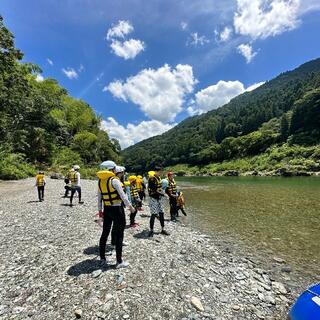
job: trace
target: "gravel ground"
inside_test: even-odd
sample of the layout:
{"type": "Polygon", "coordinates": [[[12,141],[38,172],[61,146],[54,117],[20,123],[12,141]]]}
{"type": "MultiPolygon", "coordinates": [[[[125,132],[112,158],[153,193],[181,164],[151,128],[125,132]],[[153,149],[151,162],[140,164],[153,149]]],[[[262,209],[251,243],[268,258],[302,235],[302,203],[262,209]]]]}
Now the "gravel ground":
{"type": "MultiPolygon", "coordinates": [[[[272,275],[263,269],[255,259],[245,253],[241,256],[237,256],[226,248],[217,245],[213,238],[191,230],[186,225],[166,222],[166,229],[170,232],[171,236],[163,236],[156,232],[155,236],[150,239],[146,237],[149,218],[148,205],[137,218],[140,228],[125,230],[124,258],[131,263],[128,269],[115,269],[115,252],[108,256],[109,267],[101,267],[98,257],[98,244],[101,228],[93,221],[96,210],[96,181],[82,181],[83,199],[86,203],[71,208],[67,205],[69,200],[62,198],[64,183],[60,180],[49,180],[45,190],[45,202],[37,202],[37,194],[33,179],[28,179],[23,181],[0,183],[1,196],[0,205],[0,319],[214,319],[284,319],[293,299],[291,290],[272,275]]],[[[159,221],[156,221],[156,231],[160,231],[159,221]]]]}

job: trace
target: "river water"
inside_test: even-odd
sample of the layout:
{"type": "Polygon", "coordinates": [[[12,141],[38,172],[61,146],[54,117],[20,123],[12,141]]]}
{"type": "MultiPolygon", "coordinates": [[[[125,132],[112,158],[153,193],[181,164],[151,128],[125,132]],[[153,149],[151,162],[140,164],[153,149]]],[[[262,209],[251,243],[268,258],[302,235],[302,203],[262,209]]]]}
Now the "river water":
{"type": "Polygon", "coordinates": [[[177,183],[183,190],[186,200],[186,211],[190,213],[187,219],[181,218],[191,226],[213,235],[225,235],[235,240],[240,240],[248,249],[253,250],[261,256],[282,258],[293,268],[316,279],[320,277],[320,179],[316,178],[236,177],[194,177],[190,178],[178,178],[177,183]]]}

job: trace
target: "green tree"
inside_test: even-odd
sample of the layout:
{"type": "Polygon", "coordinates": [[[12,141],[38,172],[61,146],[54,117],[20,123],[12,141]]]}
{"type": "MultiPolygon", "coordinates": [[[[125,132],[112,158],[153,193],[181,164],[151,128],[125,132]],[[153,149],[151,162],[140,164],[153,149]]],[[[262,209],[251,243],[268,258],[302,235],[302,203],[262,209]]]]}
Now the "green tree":
{"type": "Polygon", "coordinates": [[[280,129],[281,139],[282,141],[286,141],[288,137],[289,133],[289,123],[286,114],[282,114],[284,115],[281,117],[280,129]]]}

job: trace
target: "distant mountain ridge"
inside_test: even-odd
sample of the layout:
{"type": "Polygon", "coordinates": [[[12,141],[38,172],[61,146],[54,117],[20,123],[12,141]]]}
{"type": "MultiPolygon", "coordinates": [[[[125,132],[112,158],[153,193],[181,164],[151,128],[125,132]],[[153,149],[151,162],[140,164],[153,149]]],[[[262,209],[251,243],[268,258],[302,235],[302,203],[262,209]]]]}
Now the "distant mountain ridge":
{"type": "Polygon", "coordinates": [[[144,140],[122,151],[126,167],[134,171],[144,171],[149,169],[156,163],[161,163],[165,166],[170,166],[182,163],[194,165],[205,165],[212,162],[220,162],[230,159],[248,156],[252,156],[262,153],[272,145],[280,145],[285,143],[303,145],[314,145],[319,143],[320,139],[319,127],[313,119],[319,119],[319,108],[315,107],[319,101],[320,75],[320,58],[303,64],[294,70],[285,72],[254,90],[250,92],[246,92],[234,98],[227,104],[219,108],[198,116],[194,116],[186,119],[170,130],[161,135],[144,140]],[[302,123],[297,116],[301,116],[301,109],[304,115],[310,113],[306,123],[302,123]]]}

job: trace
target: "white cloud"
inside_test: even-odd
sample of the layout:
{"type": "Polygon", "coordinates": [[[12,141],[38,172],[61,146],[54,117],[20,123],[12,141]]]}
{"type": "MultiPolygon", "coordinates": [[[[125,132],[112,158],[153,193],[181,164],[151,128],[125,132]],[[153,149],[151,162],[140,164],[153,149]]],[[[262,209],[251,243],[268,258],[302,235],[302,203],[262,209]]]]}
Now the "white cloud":
{"type": "Polygon", "coordinates": [[[104,72],[102,72],[96,77],[96,81],[100,81],[104,75],[104,72]]]}
{"type": "Polygon", "coordinates": [[[110,138],[116,138],[120,143],[122,149],[134,144],[140,141],[156,135],[162,134],[164,132],[172,128],[176,124],[164,124],[160,122],[155,120],[147,121],[143,121],[137,125],[129,123],[126,127],[120,125],[114,118],[110,117],[106,120],[103,120],[101,124],[102,129],[108,132],[110,138]]]}
{"type": "Polygon", "coordinates": [[[62,72],[70,79],[77,79],[78,77],[78,73],[72,68],[66,68],[68,69],[62,68],[62,72]]]}
{"type": "Polygon", "coordinates": [[[220,41],[225,42],[229,40],[232,34],[232,29],[229,27],[225,27],[221,33],[220,34],[220,41]]]}
{"type": "Polygon", "coordinates": [[[257,54],[257,52],[253,52],[253,49],[251,45],[249,44],[240,44],[237,48],[239,53],[243,55],[245,58],[247,63],[250,63],[252,60],[257,54]]]}
{"type": "Polygon", "coordinates": [[[81,63],[78,69],[79,74],[80,73],[84,71],[85,69],[83,65],[81,63]]]}
{"type": "Polygon", "coordinates": [[[53,61],[51,59],[47,58],[46,60],[48,63],[49,64],[52,66],[53,66],[53,61]]]}
{"type": "Polygon", "coordinates": [[[120,57],[124,58],[125,60],[130,59],[134,59],[139,53],[145,49],[145,45],[143,41],[134,39],[131,39],[123,42],[116,40],[112,41],[111,46],[113,53],[120,57]]]}
{"type": "Polygon", "coordinates": [[[205,111],[201,111],[201,110],[196,108],[196,107],[189,106],[187,109],[188,114],[191,116],[198,115],[204,112],[205,111]]]}
{"type": "Polygon", "coordinates": [[[188,24],[186,22],[182,21],[180,25],[182,30],[186,30],[188,28],[188,24]]]}
{"type": "Polygon", "coordinates": [[[140,52],[145,50],[145,45],[143,41],[137,39],[133,39],[125,40],[126,36],[134,31],[132,24],[128,21],[119,20],[118,24],[109,29],[107,33],[107,40],[111,41],[110,47],[111,47],[113,53],[118,56],[124,58],[125,60],[130,59],[134,59],[140,52]]]}
{"type": "Polygon", "coordinates": [[[260,83],[256,83],[248,87],[245,91],[248,92],[252,91],[256,89],[265,83],[266,82],[258,82],[260,83]]]}
{"type": "Polygon", "coordinates": [[[319,0],[305,0],[301,2],[300,7],[300,14],[304,14],[308,13],[312,11],[316,11],[320,10],[320,4],[319,0]]]}
{"type": "Polygon", "coordinates": [[[246,90],[245,87],[240,81],[224,81],[220,80],[219,82],[204,89],[200,91],[195,94],[195,101],[187,108],[187,112],[191,115],[199,114],[215,109],[219,108],[227,103],[233,98],[247,91],[251,91],[265,83],[261,82],[251,85],[246,90]]]}
{"type": "Polygon", "coordinates": [[[219,107],[227,103],[234,97],[245,91],[243,84],[239,81],[221,81],[216,84],[208,87],[196,93],[195,98],[195,102],[198,108],[203,111],[208,111],[219,107]]]}
{"type": "Polygon", "coordinates": [[[103,91],[108,91],[112,93],[114,97],[118,98],[126,102],[130,101],[139,106],[142,112],[144,112],[149,118],[163,122],[173,121],[178,113],[182,110],[182,106],[186,95],[192,92],[197,81],[194,77],[191,65],[177,65],[175,69],[166,64],[158,69],[145,69],[141,71],[136,75],[129,78],[124,82],[120,81],[115,81],[104,87],[103,91]]]}
{"type": "Polygon", "coordinates": [[[274,36],[293,29],[297,27],[300,22],[298,18],[300,2],[300,0],[237,0],[238,7],[234,17],[234,24],[235,30],[238,34],[250,36],[253,39],[264,39],[271,36],[274,36]]]}
{"type": "Polygon", "coordinates": [[[132,25],[129,21],[119,20],[118,23],[111,28],[107,31],[107,39],[110,40],[114,39],[115,38],[122,38],[122,39],[127,35],[134,31],[134,29],[132,25]]]}
{"type": "Polygon", "coordinates": [[[196,31],[195,33],[191,33],[190,38],[191,36],[191,38],[188,43],[189,44],[194,46],[198,46],[198,45],[202,46],[210,42],[205,36],[200,36],[196,31]]]}
{"type": "Polygon", "coordinates": [[[36,80],[37,82],[41,82],[44,81],[44,77],[42,75],[38,74],[36,76],[36,80]]]}

